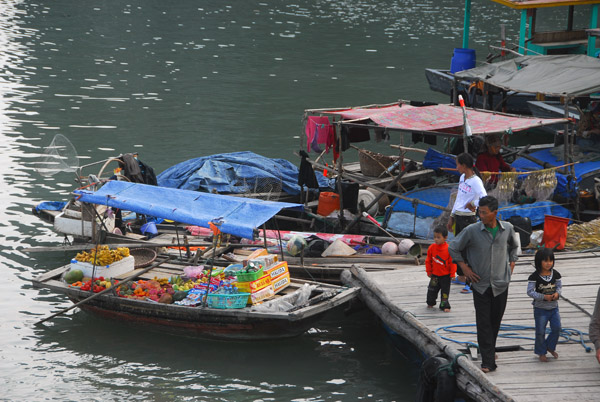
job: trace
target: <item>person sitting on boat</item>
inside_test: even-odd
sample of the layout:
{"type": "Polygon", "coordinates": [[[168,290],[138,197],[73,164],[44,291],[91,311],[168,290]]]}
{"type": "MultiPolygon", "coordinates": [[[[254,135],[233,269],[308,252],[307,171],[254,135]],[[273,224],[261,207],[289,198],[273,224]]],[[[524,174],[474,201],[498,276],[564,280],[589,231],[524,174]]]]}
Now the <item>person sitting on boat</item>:
{"type": "MultiPolygon", "coordinates": [[[[491,172],[495,173],[502,172],[513,172],[517,170],[506,163],[499,152],[501,148],[501,139],[495,135],[490,135],[485,137],[485,146],[484,151],[477,156],[476,164],[475,165],[480,172],[491,172]]],[[[488,183],[493,189],[498,181],[498,175],[492,175],[488,181],[488,183]]]]}

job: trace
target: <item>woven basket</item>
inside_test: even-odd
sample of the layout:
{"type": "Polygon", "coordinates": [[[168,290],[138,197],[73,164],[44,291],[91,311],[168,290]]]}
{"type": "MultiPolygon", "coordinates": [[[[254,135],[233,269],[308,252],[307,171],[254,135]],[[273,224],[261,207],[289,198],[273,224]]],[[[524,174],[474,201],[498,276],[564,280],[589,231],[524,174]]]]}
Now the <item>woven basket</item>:
{"type": "Polygon", "coordinates": [[[134,257],[134,269],[143,268],[149,266],[156,259],[157,255],[156,251],[152,249],[148,248],[134,248],[130,250],[130,255],[134,257]]]}
{"type": "Polygon", "coordinates": [[[396,156],[389,156],[363,149],[359,149],[359,162],[362,174],[366,176],[378,177],[382,173],[394,163],[400,157],[396,156]]]}

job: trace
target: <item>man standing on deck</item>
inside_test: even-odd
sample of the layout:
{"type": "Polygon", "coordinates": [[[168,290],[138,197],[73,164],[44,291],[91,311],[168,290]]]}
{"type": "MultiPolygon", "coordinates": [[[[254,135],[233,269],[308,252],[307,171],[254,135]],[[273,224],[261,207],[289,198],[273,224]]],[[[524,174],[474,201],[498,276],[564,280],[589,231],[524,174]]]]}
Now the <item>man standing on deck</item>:
{"type": "Polygon", "coordinates": [[[507,301],[509,283],[517,257],[518,244],[515,239],[513,227],[509,222],[497,220],[498,200],[491,196],[485,196],[479,200],[479,210],[480,222],[469,225],[449,244],[449,252],[454,262],[461,267],[466,277],[472,282],[473,298],[476,316],[477,337],[482,361],[481,368],[484,373],[496,370],[495,355],[496,341],[507,301]],[[466,256],[469,266],[465,263],[462,255],[462,251],[466,252],[466,256]]]}

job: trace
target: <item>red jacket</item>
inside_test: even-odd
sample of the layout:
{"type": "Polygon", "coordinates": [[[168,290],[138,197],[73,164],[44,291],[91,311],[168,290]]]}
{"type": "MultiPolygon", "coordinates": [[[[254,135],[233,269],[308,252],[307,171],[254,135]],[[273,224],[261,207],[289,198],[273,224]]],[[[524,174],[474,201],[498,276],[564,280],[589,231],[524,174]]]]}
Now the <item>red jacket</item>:
{"type": "Polygon", "coordinates": [[[446,242],[441,245],[433,244],[429,246],[426,259],[426,271],[428,276],[434,275],[439,276],[449,275],[453,278],[455,276],[457,267],[453,262],[448,251],[448,245],[446,242]]]}
{"type": "Polygon", "coordinates": [[[477,156],[476,165],[480,172],[506,172],[511,171],[511,166],[505,162],[503,158],[500,154],[492,155],[487,152],[483,152],[477,156]]]}

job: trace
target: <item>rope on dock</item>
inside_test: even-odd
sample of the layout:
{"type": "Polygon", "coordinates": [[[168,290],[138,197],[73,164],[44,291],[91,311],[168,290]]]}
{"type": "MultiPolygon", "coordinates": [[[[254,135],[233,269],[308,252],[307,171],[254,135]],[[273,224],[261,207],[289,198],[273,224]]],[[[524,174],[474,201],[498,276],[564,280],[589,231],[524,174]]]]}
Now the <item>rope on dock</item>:
{"type": "MultiPolygon", "coordinates": [[[[514,339],[522,339],[535,341],[535,337],[524,336],[516,333],[516,331],[535,331],[535,327],[510,324],[501,324],[498,336],[499,337],[514,339]],[[502,333],[502,331],[513,331],[508,333],[502,333]]],[[[455,328],[476,327],[476,324],[457,324],[455,325],[443,326],[436,329],[435,332],[442,339],[456,343],[479,348],[478,344],[470,341],[461,341],[441,335],[439,331],[443,330],[452,333],[469,334],[476,335],[477,331],[464,331],[452,329],[455,328]]],[[[561,328],[560,337],[565,338],[558,343],[567,343],[571,342],[580,343],[587,353],[591,352],[591,348],[585,344],[584,335],[588,335],[587,333],[573,328],[561,328]],[[572,339],[574,336],[578,337],[578,340],[572,339]]],[[[546,334],[550,333],[550,329],[546,327],[546,334]]]]}

